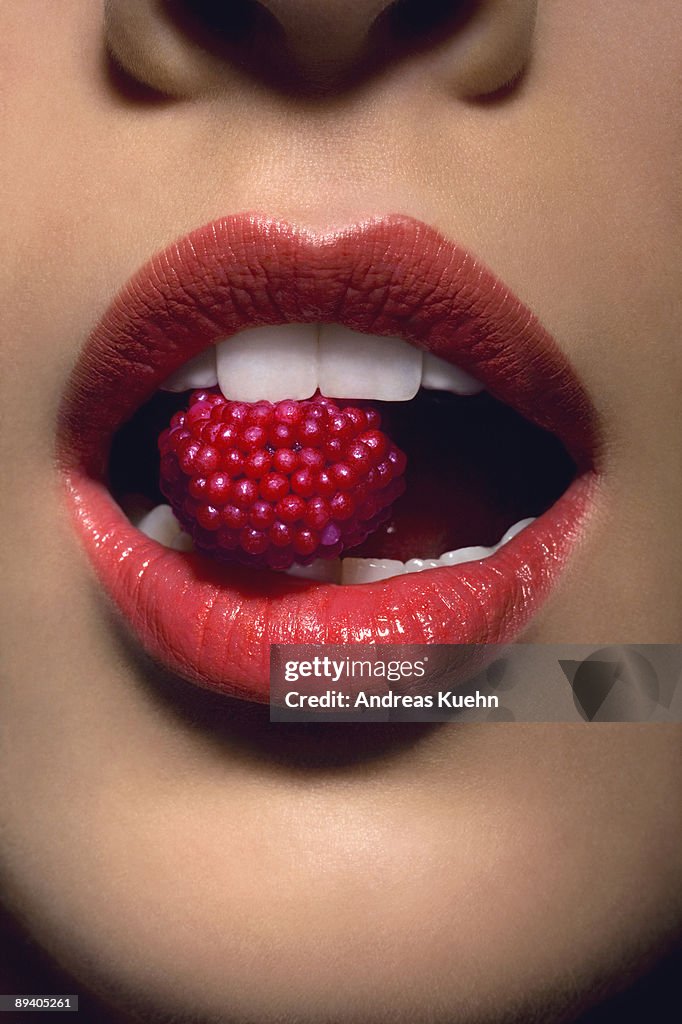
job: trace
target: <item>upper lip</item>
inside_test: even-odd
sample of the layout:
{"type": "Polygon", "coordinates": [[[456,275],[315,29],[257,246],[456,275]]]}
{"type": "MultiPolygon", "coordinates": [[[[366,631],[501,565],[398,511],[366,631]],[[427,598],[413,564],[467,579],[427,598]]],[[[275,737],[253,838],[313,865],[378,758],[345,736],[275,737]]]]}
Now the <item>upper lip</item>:
{"type": "Polygon", "coordinates": [[[81,464],[94,473],[102,472],[112,435],[173,371],[210,344],[254,325],[294,322],[336,322],[371,334],[398,336],[457,365],[479,379],[490,393],[560,438],[580,470],[595,466],[599,449],[597,417],[588,396],[561,350],[530,310],[464,248],[446,242],[438,232],[409,217],[394,216],[353,225],[343,230],[321,234],[257,216],[225,218],[186,236],[146,264],[118,296],[89,339],[72,376],[60,418],[59,453],[65,465],[81,464]]]}
{"type": "Polygon", "coordinates": [[[196,230],[153,258],[123,289],[88,339],[69,381],[61,407],[57,435],[57,453],[75,523],[102,581],[147,649],[175,671],[206,686],[258,700],[267,699],[269,648],[271,642],[508,642],[518,635],[551,587],[580,536],[591,501],[600,448],[598,417],[584,388],[563,353],[532,312],[469,253],[423,223],[406,216],[381,217],[322,234],[250,213],[225,218],[196,230]],[[227,574],[207,559],[164,549],[131,527],[106,490],[107,459],[112,437],[173,371],[208,346],[250,326],[290,322],[331,322],[374,335],[399,336],[477,376],[491,394],[560,438],[579,470],[565,495],[522,534],[485,562],[438,569],[354,588],[314,586],[279,574],[227,574]]]}

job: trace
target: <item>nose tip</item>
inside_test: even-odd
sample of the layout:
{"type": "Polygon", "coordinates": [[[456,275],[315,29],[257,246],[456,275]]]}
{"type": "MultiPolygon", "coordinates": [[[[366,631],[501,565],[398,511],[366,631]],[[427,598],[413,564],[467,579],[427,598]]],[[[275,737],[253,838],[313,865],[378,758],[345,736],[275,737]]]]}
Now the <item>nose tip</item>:
{"type": "Polygon", "coordinates": [[[261,0],[261,6],[269,12],[278,24],[289,52],[297,64],[320,74],[337,72],[357,62],[366,49],[371,29],[377,19],[385,10],[393,5],[393,0],[261,0]]]}
{"type": "MultiPolygon", "coordinates": [[[[178,25],[185,30],[194,26],[208,49],[216,49],[229,59],[272,82],[316,91],[348,84],[369,68],[379,67],[414,47],[427,46],[429,41],[456,31],[469,21],[472,12],[482,0],[166,0],[172,12],[181,14],[178,25]]],[[[128,6],[141,0],[118,0],[128,6]]]]}

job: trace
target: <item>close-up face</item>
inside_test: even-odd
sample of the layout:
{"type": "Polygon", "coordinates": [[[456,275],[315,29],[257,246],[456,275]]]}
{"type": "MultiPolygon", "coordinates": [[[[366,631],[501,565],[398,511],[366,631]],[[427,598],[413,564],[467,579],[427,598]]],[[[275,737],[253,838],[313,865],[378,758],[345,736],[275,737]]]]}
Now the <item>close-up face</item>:
{"type": "Polygon", "coordinates": [[[5,909],[71,980],[126,1021],[171,1019],[232,1024],[397,1024],[571,1020],[657,963],[674,947],[682,920],[682,765],[677,724],[270,723],[268,702],[270,644],[682,644],[682,277],[681,130],[682,10],[677,0],[468,0],[464,3],[402,0],[108,0],[25,0],[0,7],[0,367],[3,560],[0,675],[0,888],[5,909]]]}

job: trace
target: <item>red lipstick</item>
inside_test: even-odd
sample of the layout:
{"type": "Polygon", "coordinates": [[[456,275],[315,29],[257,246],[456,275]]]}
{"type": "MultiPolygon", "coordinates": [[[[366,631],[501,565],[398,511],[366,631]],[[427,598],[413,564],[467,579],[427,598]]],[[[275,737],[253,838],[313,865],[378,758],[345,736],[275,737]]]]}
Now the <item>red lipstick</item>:
{"type": "Polygon", "coordinates": [[[588,396],[561,351],[531,312],[470,254],[424,224],[402,215],[374,220],[322,234],[247,214],[224,218],[193,232],[156,256],[124,287],[85,345],[67,388],[60,415],[57,452],[76,528],[100,580],[147,651],[172,670],[207,688],[257,701],[267,701],[270,643],[504,643],[517,639],[560,576],[565,563],[585,529],[597,484],[598,420],[588,396]],[[168,550],[134,529],[109,493],[104,479],[112,435],[157,389],[172,372],[207,346],[249,327],[289,322],[340,323],[356,331],[401,338],[454,364],[479,379],[492,395],[561,440],[579,469],[574,483],[548,511],[490,558],[352,587],[311,582],[271,572],[227,567],[200,555],[168,550]]]}

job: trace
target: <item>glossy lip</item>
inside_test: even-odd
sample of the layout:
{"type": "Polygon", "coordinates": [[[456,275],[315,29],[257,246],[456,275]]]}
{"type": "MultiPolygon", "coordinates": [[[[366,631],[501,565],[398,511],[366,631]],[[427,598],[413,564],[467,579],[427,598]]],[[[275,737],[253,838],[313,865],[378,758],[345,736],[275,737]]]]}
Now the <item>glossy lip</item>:
{"type": "Polygon", "coordinates": [[[599,439],[595,409],[562,353],[532,313],[471,255],[419,221],[401,215],[375,219],[332,232],[317,233],[249,213],[206,224],[157,255],[123,288],[86,343],[68,385],[59,417],[57,455],[75,525],[102,583],[147,651],[175,672],[209,689],[256,701],[268,701],[270,643],[505,643],[517,638],[560,577],[563,566],[585,530],[596,492],[599,439]],[[397,336],[454,363],[481,380],[492,394],[563,440],[580,473],[556,504],[500,551],[484,561],[422,572],[353,587],[317,583],[269,572],[227,567],[200,555],[174,552],[145,537],[130,524],[105,487],[106,464],[112,435],[173,371],[208,345],[247,327],[288,322],[335,322],[371,334],[397,336]]]}

